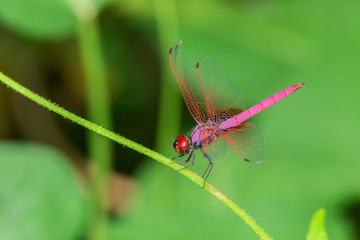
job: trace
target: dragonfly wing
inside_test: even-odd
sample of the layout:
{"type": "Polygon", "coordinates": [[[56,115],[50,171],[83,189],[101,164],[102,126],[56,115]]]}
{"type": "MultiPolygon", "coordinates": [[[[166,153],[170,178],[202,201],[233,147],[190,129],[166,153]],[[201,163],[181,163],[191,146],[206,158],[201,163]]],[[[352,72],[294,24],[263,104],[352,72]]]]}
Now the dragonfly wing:
{"type": "Polygon", "coordinates": [[[221,69],[214,61],[209,58],[203,58],[197,63],[196,67],[196,71],[201,88],[206,104],[206,110],[207,118],[211,120],[216,123],[219,123],[240,113],[244,111],[246,107],[241,94],[237,89],[228,79],[225,73],[221,69]]]}
{"type": "Polygon", "coordinates": [[[228,145],[224,139],[220,137],[218,137],[214,142],[208,145],[207,145],[202,149],[213,159],[217,159],[221,157],[226,153],[229,148],[228,145]]]}
{"type": "Polygon", "coordinates": [[[237,127],[223,133],[219,135],[223,140],[227,142],[240,158],[246,161],[253,162],[261,162],[264,160],[265,156],[264,146],[262,136],[259,129],[255,125],[254,123],[243,123],[237,127]]]}
{"type": "Polygon", "coordinates": [[[170,48],[169,55],[169,59],[171,68],[176,79],[187,107],[195,120],[199,123],[205,124],[208,120],[205,106],[206,106],[202,91],[198,81],[195,68],[181,52],[179,48],[181,41],[179,41],[170,48]]]}

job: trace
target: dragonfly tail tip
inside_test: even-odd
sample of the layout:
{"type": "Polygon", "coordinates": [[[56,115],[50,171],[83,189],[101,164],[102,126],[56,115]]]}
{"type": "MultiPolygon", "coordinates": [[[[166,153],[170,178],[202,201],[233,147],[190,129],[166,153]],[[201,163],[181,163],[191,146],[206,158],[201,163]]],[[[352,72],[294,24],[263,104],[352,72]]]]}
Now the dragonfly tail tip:
{"type": "Polygon", "coordinates": [[[305,85],[305,82],[302,82],[297,84],[293,86],[292,85],[293,92],[297,91],[298,90],[303,86],[305,85]]]}

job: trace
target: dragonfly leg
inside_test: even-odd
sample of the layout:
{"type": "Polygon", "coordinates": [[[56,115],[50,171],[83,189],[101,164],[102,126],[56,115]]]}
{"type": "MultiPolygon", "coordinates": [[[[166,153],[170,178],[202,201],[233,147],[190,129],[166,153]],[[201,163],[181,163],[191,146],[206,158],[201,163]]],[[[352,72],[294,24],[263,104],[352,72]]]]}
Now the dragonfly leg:
{"type": "Polygon", "coordinates": [[[204,156],[208,159],[209,163],[208,167],[207,168],[202,177],[204,179],[204,183],[203,187],[204,189],[205,185],[206,180],[210,174],[211,171],[213,167],[213,162],[210,157],[206,152],[201,149],[200,149],[204,156]]]}
{"type": "MultiPolygon", "coordinates": [[[[180,155],[179,155],[175,157],[171,158],[171,160],[174,160],[183,156],[185,155],[182,154],[180,155]]],[[[175,160],[174,162],[176,162],[175,160]]]]}
{"type": "MultiPolygon", "coordinates": [[[[192,155],[192,162],[189,166],[182,168],[178,170],[176,171],[178,171],[192,167],[194,165],[195,157],[195,151],[190,151],[192,152],[188,155],[192,155]]],[[[190,156],[186,159],[189,159],[186,161],[189,161],[191,156],[190,156]]]]}
{"type": "Polygon", "coordinates": [[[182,153],[181,155],[179,155],[175,157],[174,157],[170,159],[174,161],[170,163],[170,165],[174,163],[185,163],[186,161],[187,160],[183,161],[175,161],[173,160],[184,156],[182,153]]]}
{"type": "MultiPolygon", "coordinates": [[[[179,164],[188,162],[190,159],[193,151],[191,150],[189,154],[186,158],[185,161],[174,161],[170,164],[174,163],[178,163],[179,164]]],[[[181,157],[185,155],[180,155],[178,156],[177,156],[173,158],[170,159],[173,160],[181,157]]]]}

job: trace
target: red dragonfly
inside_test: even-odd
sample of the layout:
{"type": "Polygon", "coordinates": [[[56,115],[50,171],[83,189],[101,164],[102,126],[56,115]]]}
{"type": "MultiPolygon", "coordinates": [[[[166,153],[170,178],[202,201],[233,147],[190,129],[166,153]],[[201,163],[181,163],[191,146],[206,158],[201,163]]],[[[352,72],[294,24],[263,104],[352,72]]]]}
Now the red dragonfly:
{"type": "Polygon", "coordinates": [[[217,64],[208,58],[204,58],[198,61],[195,69],[183,54],[179,50],[179,46],[183,42],[179,41],[170,48],[169,55],[169,59],[171,68],[176,79],[185,102],[189,111],[197,123],[197,125],[192,131],[188,139],[183,133],[177,137],[173,144],[173,148],[179,155],[173,158],[174,159],[187,155],[184,161],[175,161],[178,163],[184,163],[188,162],[192,159],[191,164],[185,168],[193,167],[195,159],[195,151],[200,150],[203,155],[208,159],[209,164],[202,177],[204,180],[204,184],[213,167],[213,162],[210,156],[218,155],[220,149],[227,145],[231,147],[240,158],[248,162],[261,162],[265,158],[263,140],[259,130],[254,123],[243,123],[249,118],[274,104],[288,95],[296,91],[304,85],[303,82],[282,90],[248,109],[246,107],[242,96],[233,84],[229,81],[224,73],[217,64]]]}

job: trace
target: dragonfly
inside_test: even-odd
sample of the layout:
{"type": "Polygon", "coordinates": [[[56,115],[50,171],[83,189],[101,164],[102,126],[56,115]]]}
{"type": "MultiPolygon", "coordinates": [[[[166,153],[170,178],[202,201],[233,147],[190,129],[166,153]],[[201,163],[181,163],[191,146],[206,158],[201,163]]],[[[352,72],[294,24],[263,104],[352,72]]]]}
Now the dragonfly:
{"type": "Polygon", "coordinates": [[[179,41],[170,48],[169,55],[169,60],[172,71],[176,79],[186,105],[190,113],[195,120],[197,124],[190,133],[189,138],[184,134],[179,135],[173,143],[173,148],[179,155],[171,159],[176,163],[188,163],[191,159],[191,164],[179,170],[181,170],[192,167],[195,161],[195,153],[198,149],[209,162],[209,163],[202,177],[204,180],[204,185],[213,167],[213,161],[211,156],[215,156],[224,151],[218,149],[226,149],[229,145],[241,159],[247,162],[262,162],[265,157],[264,145],[262,136],[259,130],[254,123],[248,122],[243,122],[298,90],[306,83],[302,82],[282,90],[251,107],[247,109],[242,96],[235,86],[230,82],[225,74],[217,64],[209,58],[202,58],[194,67],[178,48],[183,43],[179,41]],[[175,161],[173,160],[186,156],[185,161],[175,161]]]}

